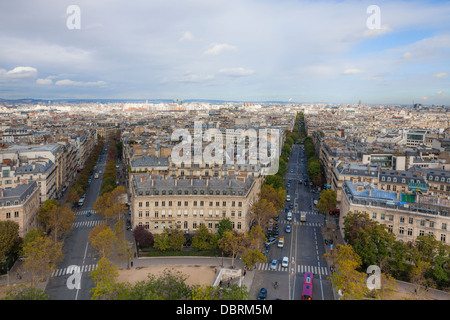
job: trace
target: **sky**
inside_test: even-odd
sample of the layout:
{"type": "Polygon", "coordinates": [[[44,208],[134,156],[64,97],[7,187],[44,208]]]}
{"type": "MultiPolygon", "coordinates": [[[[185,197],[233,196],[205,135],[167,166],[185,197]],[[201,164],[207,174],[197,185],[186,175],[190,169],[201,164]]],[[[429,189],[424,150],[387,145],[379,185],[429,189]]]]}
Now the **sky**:
{"type": "Polygon", "coordinates": [[[372,1],[228,0],[69,0],[0,1],[0,98],[78,99],[205,99],[243,101],[280,101],[304,103],[316,102],[354,104],[360,102],[370,104],[450,104],[450,1],[372,1]]]}

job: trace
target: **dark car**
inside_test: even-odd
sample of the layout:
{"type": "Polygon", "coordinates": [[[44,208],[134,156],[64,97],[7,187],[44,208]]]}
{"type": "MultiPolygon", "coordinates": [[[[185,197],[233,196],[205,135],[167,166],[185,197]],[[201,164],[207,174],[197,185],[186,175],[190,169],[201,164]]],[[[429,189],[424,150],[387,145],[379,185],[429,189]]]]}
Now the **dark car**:
{"type": "Polygon", "coordinates": [[[265,288],[261,288],[261,289],[258,296],[258,300],[266,300],[267,296],[267,290],[265,288]]]}

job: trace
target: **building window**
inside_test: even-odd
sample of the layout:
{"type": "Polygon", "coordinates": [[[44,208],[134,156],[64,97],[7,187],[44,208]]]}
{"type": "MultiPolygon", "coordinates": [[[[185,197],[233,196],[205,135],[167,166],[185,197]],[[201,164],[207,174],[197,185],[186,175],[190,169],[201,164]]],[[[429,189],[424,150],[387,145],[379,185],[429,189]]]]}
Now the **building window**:
{"type": "Polygon", "coordinates": [[[400,222],[403,223],[405,222],[405,219],[402,215],[400,218],[400,222]]]}
{"type": "Polygon", "coordinates": [[[432,228],[434,228],[434,224],[436,224],[432,221],[429,222],[429,227],[432,228]]]}
{"type": "Polygon", "coordinates": [[[386,214],[382,213],[381,212],[380,217],[381,220],[385,220],[385,215],[386,214]]]}
{"type": "Polygon", "coordinates": [[[442,228],[443,230],[447,230],[447,224],[446,223],[442,223],[442,228]]]}
{"type": "Polygon", "coordinates": [[[11,214],[12,213],[8,212],[6,214],[6,219],[7,219],[11,218],[11,214]]]}
{"type": "Polygon", "coordinates": [[[409,224],[413,224],[413,218],[411,217],[409,217],[408,222],[409,220],[409,224]]]}
{"type": "Polygon", "coordinates": [[[142,202],[139,202],[138,205],[140,207],[142,207],[142,202]]]}
{"type": "Polygon", "coordinates": [[[419,236],[423,236],[425,234],[424,231],[425,230],[419,230],[419,236]]]}
{"type": "Polygon", "coordinates": [[[240,230],[241,228],[241,222],[238,222],[237,225],[237,229],[240,230]]]}
{"type": "Polygon", "coordinates": [[[186,221],[184,221],[184,222],[183,226],[184,224],[184,229],[188,229],[188,222],[186,221]]]}
{"type": "Polygon", "coordinates": [[[409,227],[407,232],[408,236],[412,236],[412,229],[410,228],[409,227]]]}
{"type": "Polygon", "coordinates": [[[375,212],[372,213],[372,218],[375,219],[377,218],[377,213],[375,212]]]}
{"type": "Polygon", "coordinates": [[[142,218],[142,211],[139,211],[138,213],[138,217],[141,218],[142,218]]]}
{"type": "Polygon", "coordinates": [[[444,243],[446,242],[446,234],[441,234],[441,242],[444,243]]]}
{"type": "Polygon", "coordinates": [[[151,223],[147,222],[145,224],[145,229],[149,230],[148,229],[150,228],[150,224],[151,223]]]}
{"type": "Polygon", "coordinates": [[[154,217],[157,218],[159,217],[159,212],[157,211],[154,212],[154,217]]]}
{"type": "Polygon", "coordinates": [[[14,217],[17,218],[19,217],[19,212],[17,211],[14,212],[14,217]]]}
{"type": "Polygon", "coordinates": [[[149,217],[149,211],[146,211],[145,214],[148,219],[149,217]]]}
{"type": "Polygon", "coordinates": [[[420,220],[420,226],[425,226],[425,220],[420,220]]]}
{"type": "Polygon", "coordinates": [[[404,229],[405,228],[401,227],[399,229],[399,234],[403,235],[404,233],[404,229]]]}

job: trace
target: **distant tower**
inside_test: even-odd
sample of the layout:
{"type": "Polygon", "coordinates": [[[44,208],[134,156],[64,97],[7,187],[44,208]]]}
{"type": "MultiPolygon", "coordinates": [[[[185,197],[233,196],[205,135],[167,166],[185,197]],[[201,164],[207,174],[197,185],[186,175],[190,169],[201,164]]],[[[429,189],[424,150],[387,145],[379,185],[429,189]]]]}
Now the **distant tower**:
{"type": "Polygon", "coordinates": [[[362,101],[360,99],[358,105],[359,106],[363,105],[362,104],[362,101]]]}

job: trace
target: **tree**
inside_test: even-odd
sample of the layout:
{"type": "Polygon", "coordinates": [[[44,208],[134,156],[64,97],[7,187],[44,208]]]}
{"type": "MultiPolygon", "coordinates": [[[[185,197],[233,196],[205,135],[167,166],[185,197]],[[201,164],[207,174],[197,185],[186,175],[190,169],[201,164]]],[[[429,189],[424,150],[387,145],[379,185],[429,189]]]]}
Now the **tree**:
{"type": "Polygon", "coordinates": [[[229,288],[225,288],[218,286],[215,287],[211,285],[196,285],[192,286],[191,291],[191,296],[192,300],[247,300],[248,296],[248,291],[245,285],[241,287],[236,284],[232,284],[229,288]]]}
{"type": "Polygon", "coordinates": [[[244,250],[245,246],[245,235],[241,233],[239,233],[235,231],[227,231],[226,233],[225,231],[223,238],[219,240],[218,244],[220,249],[221,249],[225,252],[230,254],[232,257],[232,266],[234,266],[234,260],[237,255],[238,254],[244,250]]]}
{"type": "Polygon", "coordinates": [[[137,226],[133,231],[134,238],[140,248],[148,248],[153,246],[154,242],[154,237],[152,233],[147,230],[144,226],[137,226]]]}
{"type": "Polygon", "coordinates": [[[242,261],[248,268],[252,268],[259,262],[267,262],[267,259],[265,255],[258,249],[248,249],[243,253],[242,254],[242,258],[241,256],[242,261]]]}
{"type": "Polygon", "coordinates": [[[161,251],[165,251],[169,249],[170,249],[170,245],[169,238],[167,232],[162,232],[164,233],[156,234],[154,236],[154,248],[161,251]]]}
{"type": "Polygon", "coordinates": [[[233,231],[232,224],[229,218],[225,218],[227,219],[222,219],[219,223],[217,234],[217,238],[218,240],[221,239],[226,231],[233,231]]]}
{"type": "Polygon", "coordinates": [[[57,209],[60,205],[59,204],[56,200],[52,199],[47,199],[40,207],[38,213],[38,222],[44,225],[45,230],[47,233],[50,229],[50,226],[52,217],[57,209]]]}
{"type": "Polygon", "coordinates": [[[283,177],[276,175],[268,175],[265,180],[265,184],[267,185],[271,185],[274,189],[283,188],[284,184],[284,181],[283,177]]]}
{"type": "Polygon", "coordinates": [[[110,294],[119,275],[117,268],[112,262],[105,257],[102,257],[98,263],[98,267],[94,270],[90,272],[90,275],[93,280],[95,284],[95,287],[91,289],[92,296],[91,299],[96,300],[104,299],[108,298],[110,294]]]}
{"type": "Polygon", "coordinates": [[[167,228],[163,231],[167,232],[169,240],[170,249],[178,251],[181,250],[183,245],[186,241],[186,239],[182,231],[174,228],[167,228]]]}
{"type": "Polygon", "coordinates": [[[194,236],[192,240],[192,246],[200,250],[208,250],[212,249],[217,248],[217,237],[211,232],[208,229],[204,224],[201,224],[199,228],[196,231],[194,236]]]}
{"type": "Polygon", "coordinates": [[[4,300],[48,300],[49,298],[48,294],[47,294],[42,290],[37,288],[25,286],[26,285],[18,285],[7,290],[5,295],[4,300]]]}
{"type": "Polygon", "coordinates": [[[6,261],[8,254],[10,254],[18,242],[19,240],[19,226],[15,221],[0,221],[0,263],[4,263],[6,261]]]}
{"type": "Polygon", "coordinates": [[[48,227],[52,230],[53,235],[53,239],[55,242],[58,241],[58,237],[65,232],[71,229],[71,227],[76,218],[73,212],[67,204],[62,207],[58,207],[51,209],[48,213],[48,218],[47,223],[48,227]]]}
{"type": "Polygon", "coordinates": [[[44,280],[47,275],[62,261],[63,257],[62,247],[63,247],[62,242],[54,242],[47,236],[39,236],[31,241],[24,243],[22,253],[25,260],[23,267],[30,276],[31,274],[31,281],[32,287],[39,279],[44,280]]]}
{"type": "Polygon", "coordinates": [[[282,210],[284,206],[284,204],[286,197],[286,190],[282,188],[275,189],[270,185],[264,185],[261,189],[259,194],[259,198],[261,199],[265,199],[273,204],[276,210],[282,210]]]}
{"type": "Polygon", "coordinates": [[[165,269],[161,274],[157,275],[149,274],[147,280],[138,282],[133,285],[117,285],[112,289],[115,290],[108,295],[111,297],[118,297],[124,300],[186,300],[191,298],[191,289],[186,283],[187,276],[180,272],[169,269],[165,269]]]}
{"type": "Polygon", "coordinates": [[[361,265],[361,259],[353,249],[351,245],[345,245],[345,246],[338,244],[336,249],[333,254],[326,253],[324,256],[332,259],[333,263],[336,268],[336,272],[334,272],[332,278],[329,277],[334,287],[338,290],[342,290],[343,294],[342,299],[361,299],[369,293],[366,282],[366,277],[365,273],[358,272],[357,270],[361,265]]]}
{"type": "Polygon", "coordinates": [[[254,204],[253,205],[250,212],[252,221],[258,225],[259,225],[264,229],[268,226],[270,219],[276,216],[277,215],[277,211],[275,207],[272,203],[265,199],[260,199],[259,201],[254,204]]]}
{"type": "Polygon", "coordinates": [[[111,255],[114,249],[114,246],[117,241],[116,235],[106,223],[104,223],[93,228],[89,235],[89,240],[92,246],[97,252],[100,256],[107,258],[111,255]]]}

